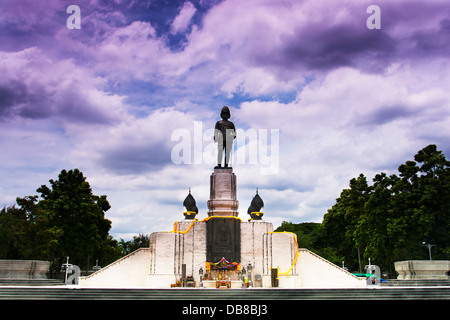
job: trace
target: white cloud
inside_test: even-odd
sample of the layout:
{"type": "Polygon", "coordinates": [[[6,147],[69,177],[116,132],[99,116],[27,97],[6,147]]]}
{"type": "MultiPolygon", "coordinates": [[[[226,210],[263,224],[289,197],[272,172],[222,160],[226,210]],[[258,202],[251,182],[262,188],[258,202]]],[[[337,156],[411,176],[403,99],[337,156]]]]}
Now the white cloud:
{"type": "Polygon", "coordinates": [[[188,1],[184,3],[182,8],[181,8],[179,13],[172,23],[171,29],[171,33],[174,34],[186,31],[186,30],[189,26],[192,18],[196,12],[197,10],[193,4],[188,1]]]}

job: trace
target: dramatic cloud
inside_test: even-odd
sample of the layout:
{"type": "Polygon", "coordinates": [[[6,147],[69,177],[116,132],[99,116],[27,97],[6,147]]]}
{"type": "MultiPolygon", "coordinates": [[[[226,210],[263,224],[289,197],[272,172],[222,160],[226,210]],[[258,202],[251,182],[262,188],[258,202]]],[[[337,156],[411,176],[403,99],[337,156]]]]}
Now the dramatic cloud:
{"type": "Polygon", "coordinates": [[[0,124],[3,132],[1,140],[0,202],[10,206],[16,197],[34,194],[37,187],[56,177],[61,169],[78,168],[83,171],[97,194],[107,194],[112,206],[107,216],[113,221],[113,236],[129,237],[133,234],[170,229],[173,221],[182,219],[182,202],[190,186],[200,208],[200,218],[206,216],[213,146],[207,131],[213,127],[222,105],[230,105],[233,123],[248,137],[236,146],[235,156],[248,162],[233,164],[237,176],[241,217],[243,217],[257,186],[265,204],[265,219],[277,225],[283,221],[319,221],[351,178],[362,172],[370,178],[381,171],[394,172],[399,164],[411,159],[418,150],[433,142],[450,156],[450,62],[450,7],[447,0],[411,1],[377,1],[381,11],[381,29],[367,29],[369,1],[279,1],[267,0],[183,1],[163,2],[127,0],[121,1],[80,0],[76,4],[81,8],[81,30],[66,28],[68,1],[3,0],[0,6],[0,124]],[[171,160],[173,148],[181,141],[172,141],[173,132],[184,132],[189,139],[191,163],[177,165],[171,160]],[[270,175],[260,154],[261,148],[278,152],[278,168],[270,175]],[[272,129],[279,132],[277,149],[263,135],[272,129]]]}
{"type": "Polygon", "coordinates": [[[2,95],[0,102],[0,114],[4,117],[19,117],[35,119],[54,117],[72,122],[101,123],[114,121],[120,118],[122,110],[121,98],[100,90],[105,83],[104,79],[90,74],[86,70],[79,68],[70,60],[64,60],[54,61],[35,46],[18,52],[0,52],[0,69],[3,76],[0,80],[0,91],[2,95]]]}

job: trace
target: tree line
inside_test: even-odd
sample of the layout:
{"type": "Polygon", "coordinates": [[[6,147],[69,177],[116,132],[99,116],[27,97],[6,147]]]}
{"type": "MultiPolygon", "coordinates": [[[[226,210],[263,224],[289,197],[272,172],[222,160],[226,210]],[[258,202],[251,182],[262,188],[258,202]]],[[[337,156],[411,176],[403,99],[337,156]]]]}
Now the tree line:
{"type": "Polygon", "coordinates": [[[432,259],[450,259],[449,233],[450,229],[450,163],[435,145],[429,145],[418,152],[412,161],[408,161],[398,167],[398,174],[388,175],[382,172],[374,176],[373,183],[369,184],[364,174],[350,180],[349,188],[343,190],[333,206],[328,210],[320,224],[294,224],[284,221],[277,231],[291,231],[297,234],[299,245],[308,248],[338,265],[342,265],[342,260],[351,271],[359,272],[361,259],[362,269],[370,257],[373,264],[379,265],[383,272],[394,276],[394,261],[429,259],[429,252],[425,244],[432,244],[432,259]]]}
{"type": "Polygon", "coordinates": [[[51,262],[50,272],[53,277],[58,273],[62,264],[66,262],[66,257],[70,256],[70,263],[78,265],[83,269],[89,270],[97,260],[99,264],[104,266],[133,251],[141,246],[148,246],[148,236],[144,235],[135,236],[133,241],[115,240],[109,233],[111,226],[111,221],[105,218],[105,212],[111,208],[106,195],[97,196],[92,193],[92,189],[81,171],[76,169],[67,171],[63,169],[56,180],[50,180],[50,187],[43,185],[36,190],[41,196],[34,195],[16,199],[17,205],[5,207],[0,211],[0,259],[46,260],[51,262]]]}

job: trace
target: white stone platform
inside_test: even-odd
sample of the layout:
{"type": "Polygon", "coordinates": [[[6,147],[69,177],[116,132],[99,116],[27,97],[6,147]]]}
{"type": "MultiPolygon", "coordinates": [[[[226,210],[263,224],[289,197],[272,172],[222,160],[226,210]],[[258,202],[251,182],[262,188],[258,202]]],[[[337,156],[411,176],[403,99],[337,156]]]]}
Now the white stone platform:
{"type": "Polygon", "coordinates": [[[193,276],[194,286],[200,287],[200,275],[203,271],[202,281],[206,277],[204,287],[216,287],[216,281],[226,279],[233,288],[242,288],[242,279],[246,277],[250,286],[268,288],[273,285],[282,288],[321,287],[334,288],[366,287],[366,279],[359,278],[305,249],[299,250],[295,234],[288,232],[273,232],[273,224],[262,220],[242,221],[238,216],[239,203],[236,198],[236,178],[232,168],[215,168],[210,178],[210,198],[208,202],[208,217],[200,221],[187,219],[175,223],[172,232],[155,232],[150,235],[150,244],[148,249],[140,249],[87,277],[80,277],[80,287],[128,287],[171,288],[193,276]],[[223,254],[225,260],[230,259],[228,268],[214,266],[223,254]],[[272,268],[277,270],[278,278],[272,277],[272,268]],[[234,219],[240,221],[229,221],[225,219],[234,219]],[[223,219],[214,221],[210,219],[223,219]]]}
{"type": "MultiPolygon", "coordinates": [[[[89,276],[80,278],[80,287],[117,288],[141,287],[152,288],[168,288],[181,278],[182,264],[186,264],[186,275],[193,275],[197,287],[200,283],[199,268],[205,270],[206,258],[206,221],[183,220],[176,223],[173,231],[152,233],[150,237],[150,248],[143,248],[136,251],[89,276]]],[[[279,268],[279,288],[342,288],[365,287],[366,283],[365,279],[357,277],[306,249],[298,249],[295,237],[292,233],[283,233],[273,232],[273,224],[260,220],[241,222],[241,266],[246,267],[250,262],[253,266],[252,277],[254,287],[271,288],[270,268],[279,268]]],[[[240,287],[235,282],[234,287],[240,287]]]]}

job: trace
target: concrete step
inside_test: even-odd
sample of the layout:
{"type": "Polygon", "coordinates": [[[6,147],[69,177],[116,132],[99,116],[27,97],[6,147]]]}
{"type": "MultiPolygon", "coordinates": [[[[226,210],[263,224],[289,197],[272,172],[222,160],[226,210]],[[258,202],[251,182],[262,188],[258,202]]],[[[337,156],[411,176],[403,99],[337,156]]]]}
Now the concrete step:
{"type": "Polygon", "coordinates": [[[450,280],[441,279],[437,280],[406,280],[399,280],[394,279],[390,280],[386,280],[386,282],[382,282],[381,285],[384,286],[414,286],[418,287],[418,286],[422,287],[435,286],[449,286],[450,288],[450,280]]]}
{"type": "Polygon", "coordinates": [[[26,300],[30,299],[53,300],[156,300],[326,300],[441,300],[450,300],[450,287],[414,287],[406,288],[386,287],[351,289],[187,289],[183,288],[169,289],[81,289],[73,287],[50,287],[44,288],[35,286],[31,287],[0,287],[0,299],[7,300],[26,300]]]}

